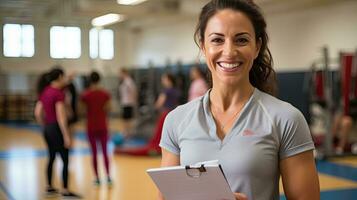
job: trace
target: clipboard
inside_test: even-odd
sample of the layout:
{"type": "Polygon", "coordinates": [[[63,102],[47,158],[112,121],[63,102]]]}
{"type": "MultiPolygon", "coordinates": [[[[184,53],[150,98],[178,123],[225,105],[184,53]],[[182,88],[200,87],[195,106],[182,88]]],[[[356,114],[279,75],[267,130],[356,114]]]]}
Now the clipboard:
{"type": "Polygon", "coordinates": [[[147,172],[166,200],[235,200],[235,197],[225,177],[221,167],[218,163],[214,164],[209,163],[207,164],[201,164],[190,166],[179,166],[158,168],[148,169],[147,172]]]}

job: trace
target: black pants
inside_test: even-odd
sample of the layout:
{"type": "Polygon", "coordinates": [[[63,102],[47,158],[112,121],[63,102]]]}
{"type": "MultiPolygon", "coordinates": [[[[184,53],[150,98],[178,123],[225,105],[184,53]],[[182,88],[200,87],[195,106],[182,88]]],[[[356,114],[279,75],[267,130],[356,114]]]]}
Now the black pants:
{"type": "Polygon", "coordinates": [[[129,120],[133,118],[134,116],[134,107],[132,106],[123,106],[122,109],[122,118],[126,120],[129,120]]]}
{"type": "Polygon", "coordinates": [[[66,189],[68,186],[68,167],[69,155],[69,151],[66,147],[65,149],[64,143],[63,136],[58,124],[54,123],[55,124],[51,124],[45,125],[44,132],[44,137],[48,147],[48,155],[49,157],[47,169],[47,177],[48,185],[52,187],[52,172],[53,164],[55,160],[56,156],[56,153],[59,153],[62,159],[63,163],[62,177],[63,181],[63,187],[66,189]]]}

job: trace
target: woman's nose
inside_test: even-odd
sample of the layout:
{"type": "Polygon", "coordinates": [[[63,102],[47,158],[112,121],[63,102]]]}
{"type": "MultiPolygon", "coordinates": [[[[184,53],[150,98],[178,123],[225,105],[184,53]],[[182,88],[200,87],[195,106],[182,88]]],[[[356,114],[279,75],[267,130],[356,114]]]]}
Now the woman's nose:
{"type": "Polygon", "coordinates": [[[234,43],[229,41],[228,41],[224,44],[223,51],[223,55],[228,57],[232,57],[236,56],[238,51],[237,50],[236,44],[235,46],[234,43]]]}

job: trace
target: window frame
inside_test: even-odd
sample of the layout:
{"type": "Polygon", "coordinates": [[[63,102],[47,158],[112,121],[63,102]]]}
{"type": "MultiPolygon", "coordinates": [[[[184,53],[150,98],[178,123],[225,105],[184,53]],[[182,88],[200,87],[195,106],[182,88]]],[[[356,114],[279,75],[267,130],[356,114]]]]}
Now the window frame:
{"type": "Polygon", "coordinates": [[[88,36],[89,42],[89,55],[90,59],[94,60],[97,59],[108,61],[113,60],[115,55],[115,32],[113,29],[105,28],[107,29],[92,27],[89,31],[89,38],[88,36]],[[103,31],[110,31],[111,33],[112,39],[111,48],[110,50],[112,54],[110,58],[103,57],[103,56],[101,53],[101,47],[103,44],[103,42],[101,42],[101,32],[103,31]],[[92,47],[93,41],[90,39],[92,38],[91,35],[93,31],[96,31],[96,41],[94,41],[96,45],[94,45],[95,47],[96,52],[92,52],[92,47]],[[94,54],[97,56],[93,57],[92,58],[92,54],[94,54]]]}
{"type": "MultiPolygon", "coordinates": [[[[82,56],[83,51],[82,44],[82,31],[80,26],[76,26],[56,25],[51,25],[49,29],[49,57],[52,59],[62,59],[73,60],[80,59],[82,56]],[[78,41],[76,48],[78,47],[79,50],[78,55],[72,56],[68,56],[66,53],[66,48],[69,48],[67,47],[62,47],[61,52],[53,52],[53,48],[59,47],[57,46],[53,46],[53,44],[57,44],[52,41],[56,39],[52,38],[52,31],[53,30],[57,30],[52,28],[62,29],[62,32],[58,32],[56,33],[58,37],[61,37],[57,40],[63,40],[59,43],[69,43],[70,39],[65,39],[68,38],[67,34],[70,33],[65,30],[78,30],[76,37],[79,36],[78,41]],[[61,56],[57,56],[52,54],[57,54],[61,56]]],[[[54,37],[56,37],[56,35],[53,36],[54,37]]]]}
{"type": "Polygon", "coordinates": [[[5,58],[33,58],[36,54],[36,44],[35,46],[36,39],[35,34],[36,34],[35,30],[35,26],[32,24],[11,23],[5,23],[3,24],[2,25],[2,56],[5,58]],[[17,55],[10,55],[6,54],[7,50],[6,49],[8,48],[7,43],[11,43],[12,42],[7,40],[8,36],[5,31],[7,25],[15,25],[20,27],[18,35],[19,38],[15,38],[15,40],[19,40],[19,46],[16,48],[19,48],[19,54],[17,55]],[[31,33],[32,38],[23,38],[28,34],[23,34],[26,27],[31,27],[31,33]],[[24,49],[25,44],[29,44],[27,40],[31,41],[32,40],[30,43],[31,48],[29,52],[26,52],[24,49]]]}

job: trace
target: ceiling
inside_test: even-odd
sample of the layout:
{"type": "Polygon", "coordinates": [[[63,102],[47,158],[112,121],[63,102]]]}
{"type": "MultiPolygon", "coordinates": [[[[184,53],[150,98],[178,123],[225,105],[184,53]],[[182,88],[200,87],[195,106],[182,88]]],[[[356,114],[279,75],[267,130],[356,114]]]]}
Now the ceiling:
{"type": "MultiPolygon", "coordinates": [[[[126,23],[150,19],[154,19],[172,16],[179,17],[185,17],[195,15],[197,15],[200,9],[208,0],[149,0],[141,4],[134,6],[117,5],[116,0],[0,0],[0,22],[24,22],[28,21],[49,22],[55,23],[57,22],[88,23],[92,18],[109,13],[119,13],[127,15],[128,19],[126,23]]],[[[336,0],[255,0],[263,9],[265,13],[271,13],[288,12],[293,10],[304,9],[310,7],[336,2],[336,0]]]]}
{"type": "Polygon", "coordinates": [[[98,16],[109,13],[119,13],[127,15],[129,19],[136,19],[143,18],[150,15],[164,15],[179,11],[179,4],[180,0],[151,0],[135,6],[130,6],[120,5],[116,3],[116,0],[0,0],[0,15],[1,19],[6,21],[17,20],[54,21],[78,21],[76,22],[87,21],[98,16]]]}

